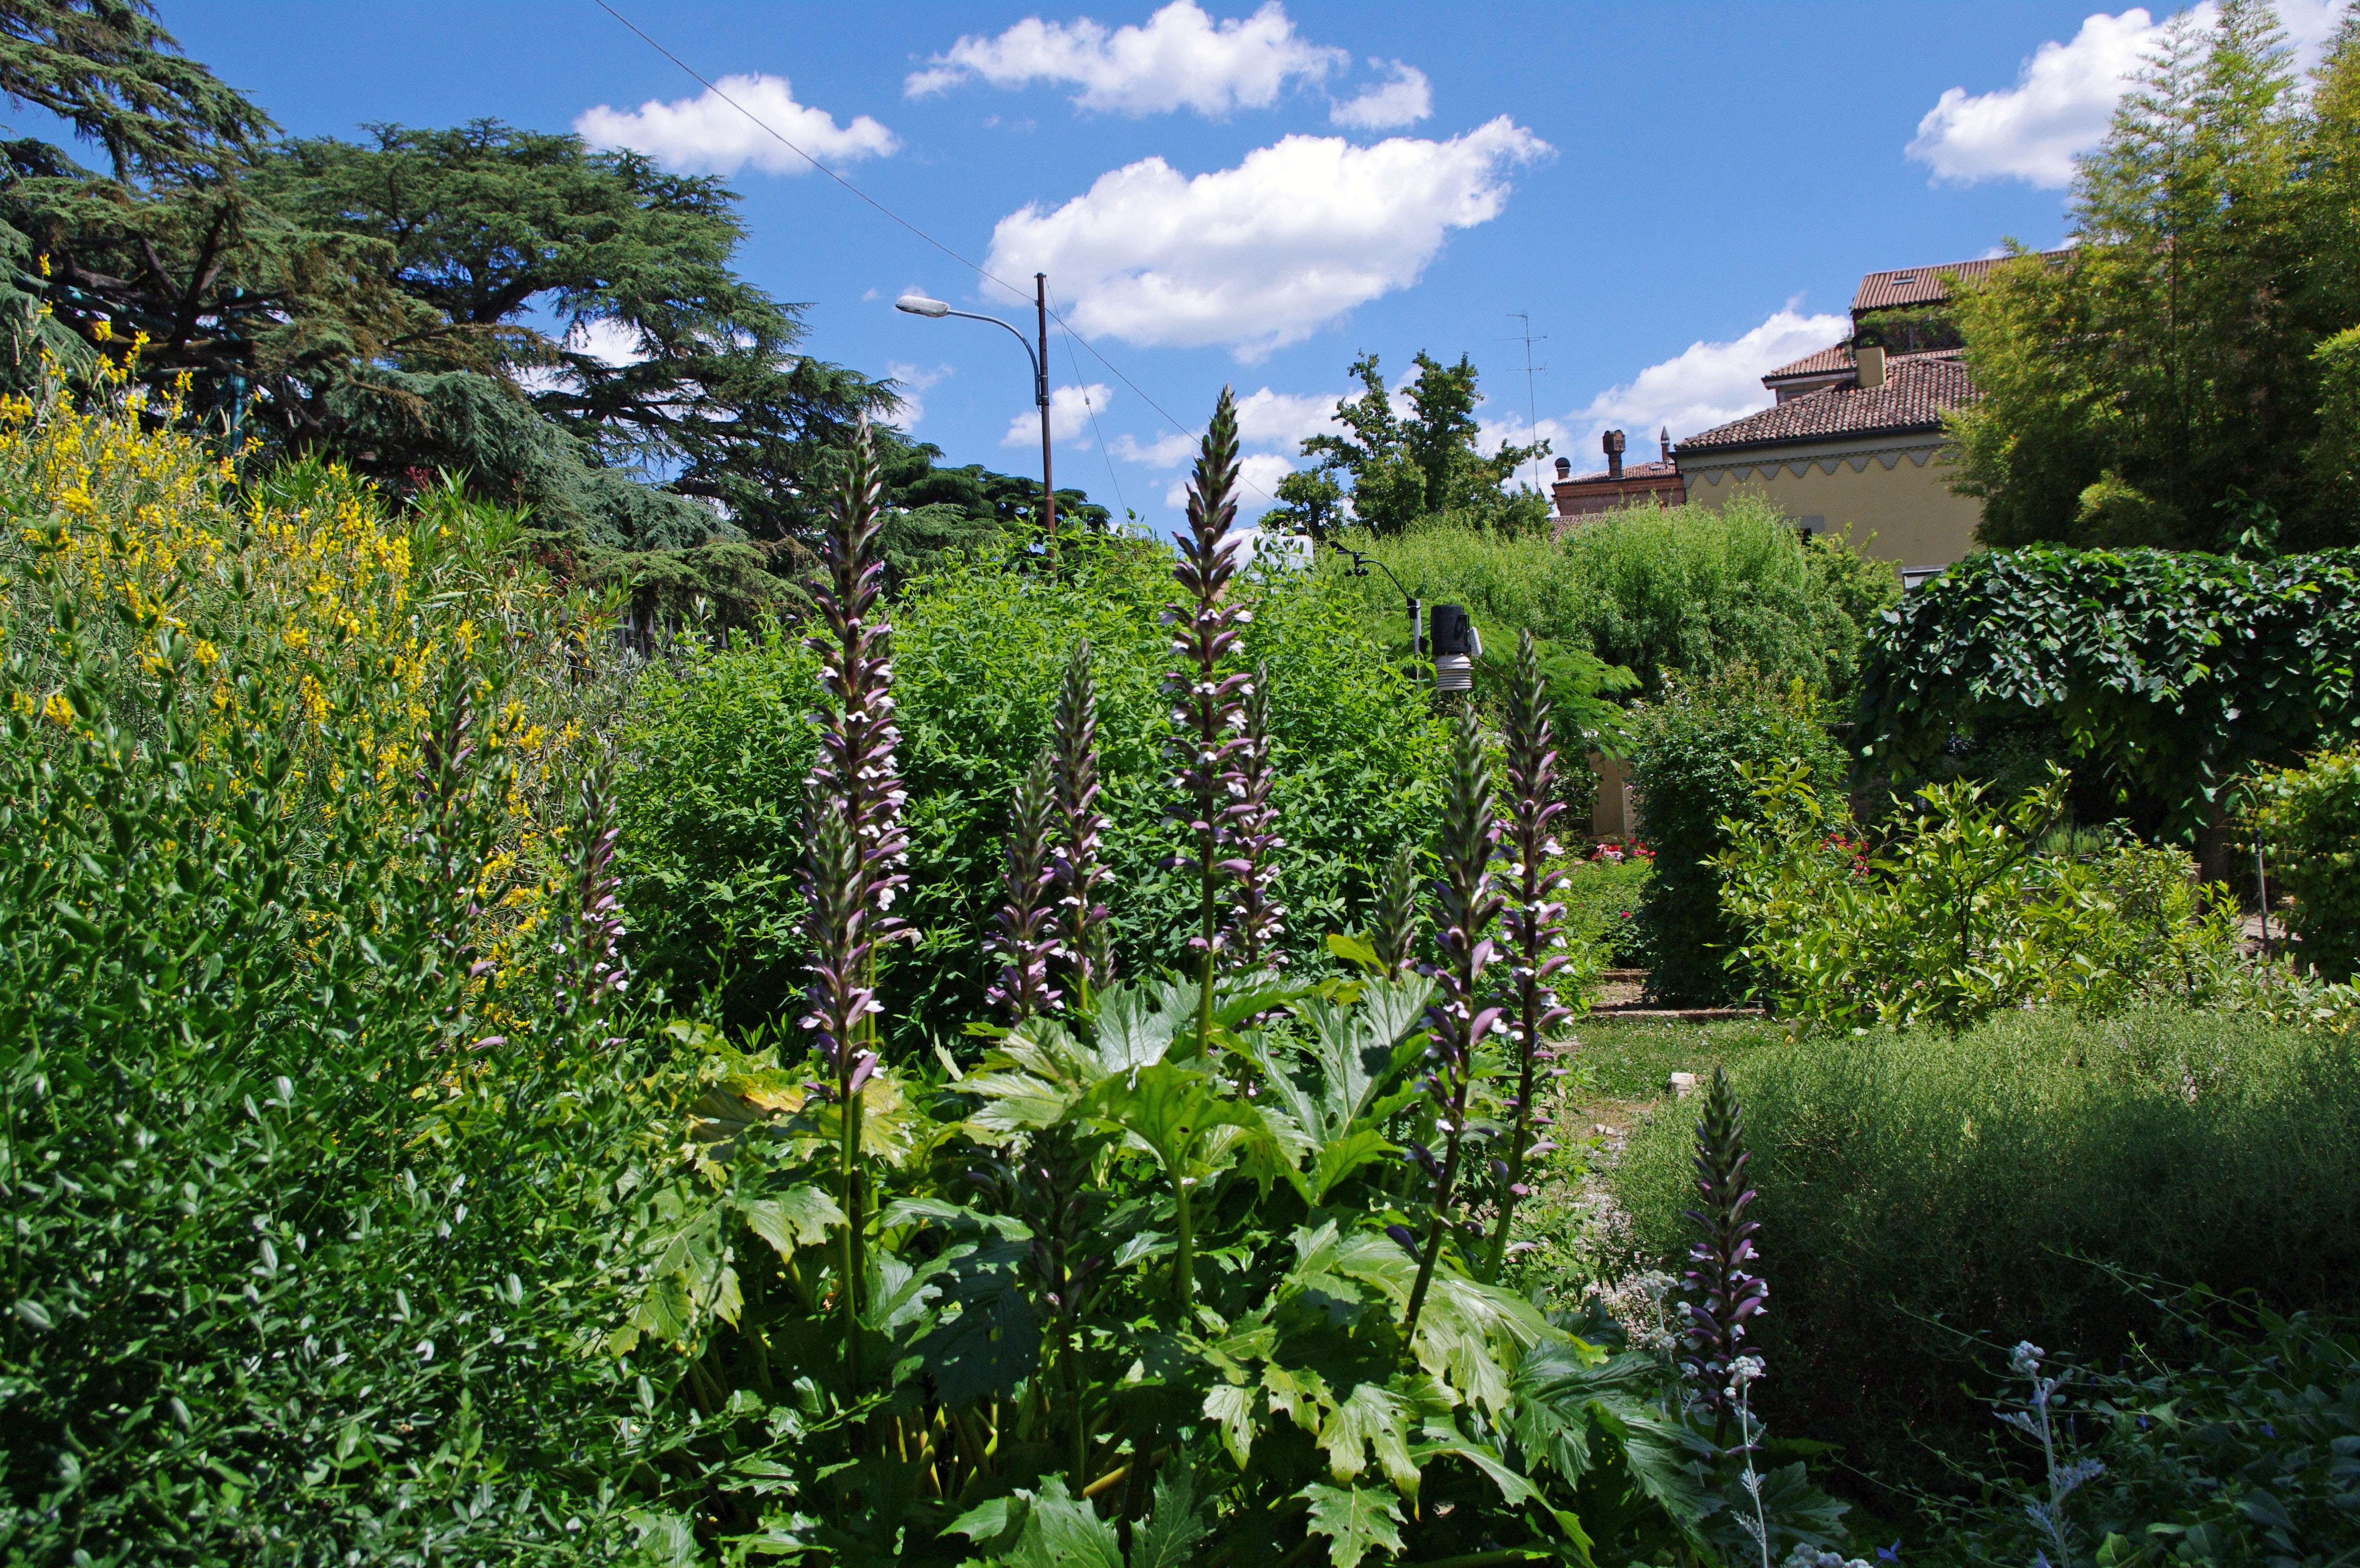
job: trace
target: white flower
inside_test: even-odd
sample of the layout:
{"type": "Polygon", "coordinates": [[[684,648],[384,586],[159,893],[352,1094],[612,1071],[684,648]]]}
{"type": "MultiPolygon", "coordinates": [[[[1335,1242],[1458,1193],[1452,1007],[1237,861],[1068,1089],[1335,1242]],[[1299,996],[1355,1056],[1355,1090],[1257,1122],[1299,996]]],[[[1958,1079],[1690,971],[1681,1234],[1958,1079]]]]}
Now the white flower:
{"type": "Polygon", "coordinates": [[[2028,1341],[2018,1343],[2012,1352],[2009,1364],[2011,1371],[2018,1376],[2032,1377],[2038,1375],[2045,1351],[2028,1341]]]}

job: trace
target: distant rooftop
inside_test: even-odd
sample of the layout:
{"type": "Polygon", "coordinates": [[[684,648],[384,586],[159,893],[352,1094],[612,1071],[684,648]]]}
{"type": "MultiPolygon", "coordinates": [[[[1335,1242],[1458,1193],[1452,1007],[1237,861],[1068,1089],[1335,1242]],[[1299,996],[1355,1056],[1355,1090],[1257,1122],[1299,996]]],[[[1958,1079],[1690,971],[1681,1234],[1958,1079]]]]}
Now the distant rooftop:
{"type": "Polygon", "coordinates": [[[1889,362],[1885,384],[1873,388],[1840,385],[1792,398],[1769,409],[1682,440],[1676,448],[1681,456],[1720,450],[1829,440],[1847,435],[1903,433],[1940,429],[1942,413],[1972,402],[1979,398],[1965,366],[1956,359],[1935,355],[1899,356],[1889,362]]]}
{"type": "MultiPolygon", "coordinates": [[[[1836,376],[1849,377],[1856,368],[1852,349],[1850,344],[1840,344],[1770,371],[1761,378],[1765,387],[1775,388],[1778,382],[1836,376]]],[[[1888,355],[1888,367],[1918,360],[1940,358],[1957,359],[1961,352],[1956,349],[1939,349],[1918,353],[1888,355]]]]}
{"type": "MultiPolygon", "coordinates": [[[[1970,280],[1980,279],[2011,258],[2000,257],[1865,274],[1851,308],[1855,318],[1866,312],[1938,303],[1949,298],[1944,278],[1949,274],[1970,280]]],[[[2053,264],[2071,255],[2070,248],[2038,253],[2053,264]]]]}

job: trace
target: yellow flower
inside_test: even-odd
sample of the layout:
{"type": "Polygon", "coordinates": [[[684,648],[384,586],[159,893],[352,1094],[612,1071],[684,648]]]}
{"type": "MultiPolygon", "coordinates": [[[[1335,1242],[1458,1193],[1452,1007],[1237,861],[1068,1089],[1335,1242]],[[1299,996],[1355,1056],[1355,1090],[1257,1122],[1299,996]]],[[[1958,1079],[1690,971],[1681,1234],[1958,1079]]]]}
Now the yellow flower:
{"type": "Polygon", "coordinates": [[[50,694],[43,707],[44,717],[61,727],[69,727],[77,716],[72,705],[60,690],[50,694]]]}
{"type": "Polygon", "coordinates": [[[110,321],[104,317],[98,317],[93,323],[91,330],[93,337],[102,343],[110,341],[112,337],[112,328],[110,321]]]}

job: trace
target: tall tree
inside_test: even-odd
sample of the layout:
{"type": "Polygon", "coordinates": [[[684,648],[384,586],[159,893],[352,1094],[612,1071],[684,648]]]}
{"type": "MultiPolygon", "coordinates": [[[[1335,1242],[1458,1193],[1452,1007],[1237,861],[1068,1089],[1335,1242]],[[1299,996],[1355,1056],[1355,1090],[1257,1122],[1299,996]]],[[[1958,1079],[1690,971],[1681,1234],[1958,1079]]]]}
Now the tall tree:
{"type": "Polygon", "coordinates": [[[1421,351],[1415,358],[1419,376],[1406,389],[1411,409],[1397,415],[1375,354],[1363,354],[1347,372],[1362,385],[1359,396],[1339,400],[1335,413],[1343,433],[1313,435],[1302,444],[1302,455],[1316,459],[1313,466],[1280,482],[1283,518],[1322,538],[1341,523],[1347,496],[1352,518],[1379,534],[1396,534],[1421,517],[1448,517],[1476,527],[1527,526],[1546,515],[1546,502],[1527,488],[1511,496],[1500,488],[1522,464],[1548,451],[1546,441],[1528,446],[1504,445],[1487,456],[1480,448],[1478,374],[1468,356],[1448,367],[1421,351]],[[1348,492],[1338,476],[1350,478],[1348,492]]]}
{"type": "Polygon", "coordinates": [[[72,123],[78,135],[106,148],[117,181],[168,172],[184,175],[215,167],[276,126],[263,111],[182,54],[177,42],[157,21],[150,0],[6,0],[0,4],[0,89],[12,102],[34,104],[72,123]]]}
{"type": "Polygon", "coordinates": [[[1959,318],[1983,401],[1951,419],[1959,443],[1958,490],[1984,499],[1984,543],[2230,548],[2252,534],[2256,516],[2285,519],[2287,544],[2320,544],[2359,538],[2351,517],[2317,508],[2305,458],[2319,438],[2322,390],[2318,343],[2354,322],[2349,252],[2354,204],[2335,179],[2350,179],[2348,80],[2360,66],[2349,19],[2314,93],[2304,98],[2275,14],[2257,0],[2225,0],[2208,32],[2183,14],[2118,112],[2104,144],[2081,165],[2073,202],[2079,245],[2060,265],[2027,256],[1959,295],[1959,318]]]}

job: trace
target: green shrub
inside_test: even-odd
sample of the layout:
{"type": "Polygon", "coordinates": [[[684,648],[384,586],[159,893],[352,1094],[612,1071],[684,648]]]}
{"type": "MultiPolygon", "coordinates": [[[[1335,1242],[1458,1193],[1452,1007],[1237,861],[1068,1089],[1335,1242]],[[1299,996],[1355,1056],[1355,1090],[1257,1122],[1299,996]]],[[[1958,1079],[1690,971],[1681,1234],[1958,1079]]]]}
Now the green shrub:
{"type": "Polygon", "coordinates": [[[2062,775],[2002,810],[1983,803],[1983,788],[1961,783],[1925,786],[1874,844],[1863,839],[1844,804],[1820,795],[1806,768],[1775,763],[1755,787],[1761,819],[1733,826],[1731,846],[1719,856],[1724,906],[1748,935],[1737,951],[1781,1014],[1844,1026],[1928,1025],[1956,1030],[2001,1010],[2044,1003],[2098,1017],[2137,997],[2202,1001],[2221,985],[2242,935],[2239,910],[2223,887],[2200,887],[2191,858],[2174,850],[2116,841],[2092,854],[2072,853],[2062,775]],[[2043,841],[2062,833],[2063,852],[2042,853],[2043,841]]]}
{"type": "Polygon", "coordinates": [[[1559,896],[1567,906],[1568,933],[1598,948],[1602,962],[1609,967],[1644,967],[1645,959],[1639,915],[1647,898],[1653,862],[1644,850],[1622,850],[1621,860],[1594,856],[1573,868],[1559,896]]]}
{"type": "MultiPolygon", "coordinates": [[[[1350,539],[1427,602],[1462,602],[1474,614],[1489,648],[1504,658],[1520,630],[1635,672],[1649,693],[1661,693],[1667,671],[1701,682],[1742,663],[1780,686],[1797,680],[1816,695],[1848,702],[1865,630],[1898,593],[1889,568],[1824,535],[1806,541],[1777,509],[1747,496],[1724,507],[1638,508],[1586,520],[1557,537],[1504,537],[1435,523],[1390,540],[1350,539]]],[[[1388,637],[1407,635],[1399,593],[1382,573],[1353,580],[1371,619],[1388,637]]]]}
{"type": "Polygon", "coordinates": [[[1713,862],[1731,844],[1729,823],[1756,821],[1762,809],[1747,774],[1789,760],[1803,761],[1817,780],[1841,781],[1843,760],[1821,722],[1819,706],[1797,686],[1778,693],[1739,670],[1721,681],[1695,687],[1676,685],[1662,701],[1635,707],[1628,722],[1635,793],[1646,838],[1655,850],[1654,870],[1640,917],[1640,940],[1651,959],[1650,992],[1659,999],[1688,1005],[1713,1004],[1743,997],[1751,982],[1750,972],[1727,965],[1747,935],[1722,905],[1723,868],[1713,862]]]}
{"type": "Polygon", "coordinates": [[[619,1018],[601,897],[605,786],[562,739],[595,729],[606,701],[585,615],[513,558],[514,520],[453,501],[397,520],[338,469],[297,465],[242,496],[202,446],[103,402],[0,431],[0,493],[11,516],[43,520],[1,537],[8,743],[0,760],[0,1207],[10,1222],[0,1349],[0,1559],[26,1563],[608,1561],[633,1549],[632,1510],[661,1510],[660,1465],[694,1473],[670,1414],[638,1391],[675,1376],[661,1346],[630,1362],[595,1355],[640,1227],[619,1201],[663,1155],[650,1133],[674,1107],[619,1018]]]}
{"type": "Polygon", "coordinates": [[[2055,725],[2073,770],[2110,776],[2122,793],[2154,796],[2168,831],[2191,835],[2215,818],[2237,776],[2256,765],[2285,765],[2312,748],[2346,743],[2360,734],[2360,689],[2349,651],[2360,642],[2360,551],[2331,551],[2258,561],[2141,549],[2118,552],[2032,548],[1976,553],[1952,566],[1873,628],[1862,675],[1859,736],[1864,754],[1897,779],[1939,777],[1963,737],[2031,719],[2055,725]]]}
{"type": "MultiPolygon", "coordinates": [[[[895,608],[894,670],[911,858],[902,912],[922,935],[885,960],[896,1016],[946,1036],[983,1010],[988,969],[978,942],[994,906],[1012,787],[1048,737],[1050,713],[1072,644],[1090,641],[1096,668],[1119,970],[1135,974],[1174,951],[1195,915],[1187,880],[1164,867],[1175,845],[1163,817],[1168,707],[1161,679],[1170,662],[1162,607],[1176,597],[1169,551],[1142,540],[1101,537],[1069,541],[1054,568],[1022,556],[967,556],[915,584],[895,608]]],[[[801,786],[811,760],[814,661],[798,640],[774,632],[726,652],[694,651],[676,672],[650,672],[628,739],[637,765],[624,777],[626,903],[647,930],[639,959],[680,988],[721,987],[726,1016],[741,1023],[770,1016],[800,987],[801,786]]],[[[1365,630],[1347,582],[1323,574],[1247,576],[1235,590],[1255,616],[1244,630],[1242,657],[1271,667],[1278,820],[1289,845],[1277,896],[1290,908],[1285,950],[1324,959],[1323,936],[1360,926],[1378,871],[1399,843],[1424,840],[1430,828],[1442,731],[1426,698],[1365,630]]]]}
{"type": "MultiPolygon", "coordinates": [[[[1957,1390],[1972,1364],[1968,1334],[2003,1344],[2024,1338],[2092,1364],[2158,1328],[2153,1310],[2099,1266],[2256,1295],[2273,1308],[2344,1308],[2360,1301],[2360,1074],[2348,1042],[2234,1015],[2153,1008],[2097,1023],[2050,1011],[2004,1014],[1954,1037],[1925,1031],[1798,1043],[1737,1057],[1729,1067],[1745,1113],[1772,1308],[1760,1332],[1776,1375],[1763,1398],[1786,1431],[1844,1443],[1863,1464],[1908,1467],[1893,1437],[1907,1431],[1959,1453],[1976,1448],[1988,1414],[1957,1390]]],[[[1684,1249],[1692,1101],[1669,1105],[1634,1134],[1614,1180],[1647,1262],[1677,1258],[1684,1249]]]]}
{"type": "Polygon", "coordinates": [[[2334,981],[2360,976],[2360,747],[2315,754],[2304,766],[2266,773],[2256,781],[2256,826],[2275,854],[2278,878],[2292,901],[2291,923],[2301,940],[2301,958],[2324,979],[2334,981]]]}
{"type": "MultiPolygon", "coordinates": [[[[2027,1502],[2048,1503],[2052,1473],[2083,1474],[2060,1510],[2066,1546],[2122,1568],[2193,1562],[2317,1568],[2349,1560],[2352,1531],[2351,1455],[2360,1452],[2360,1340],[2336,1320],[2236,1309],[2200,1292],[2184,1300],[2158,1300],[2169,1355],[2137,1352],[2116,1370],[2065,1366],[2043,1372],[2061,1384],[2050,1396],[2052,1435],[2062,1439],[2053,1462],[2023,1429],[1994,1434],[1983,1463],[1961,1462],[1951,1485],[1919,1500],[1937,1528],[1927,1546],[1942,1560],[2013,1568],[2058,1543],[2027,1515],[2027,1502]]],[[[2001,1402],[2038,1424],[2037,1385],[2001,1402]]]]}

